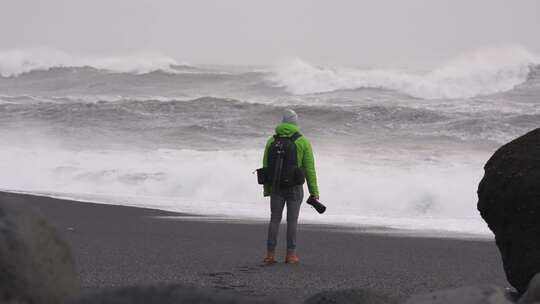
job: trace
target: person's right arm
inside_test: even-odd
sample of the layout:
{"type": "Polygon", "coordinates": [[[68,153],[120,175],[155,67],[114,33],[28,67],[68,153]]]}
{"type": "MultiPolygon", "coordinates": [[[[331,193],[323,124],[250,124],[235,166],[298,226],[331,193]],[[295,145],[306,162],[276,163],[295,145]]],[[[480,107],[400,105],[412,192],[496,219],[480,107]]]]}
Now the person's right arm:
{"type": "MultiPolygon", "coordinates": [[[[263,168],[267,168],[268,166],[268,152],[269,146],[270,146],[272,141],[272,137],[268,139],[265,148],[263,158],[263,168]]],[[[271,186],[267,184],[264,184],[263,187],[263,194],[266,198],[266,196],[270,196],[271,192],[271,186]]]]}

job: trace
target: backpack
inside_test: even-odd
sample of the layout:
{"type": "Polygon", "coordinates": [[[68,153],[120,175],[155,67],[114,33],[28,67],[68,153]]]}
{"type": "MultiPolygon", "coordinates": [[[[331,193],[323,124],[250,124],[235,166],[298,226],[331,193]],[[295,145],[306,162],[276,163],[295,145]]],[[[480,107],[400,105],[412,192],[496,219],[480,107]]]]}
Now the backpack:
{"type": "Polygon", "coordinates": [[[296,140],[303,135],[297,132],[290,137],[281,137],[277,135],[274,135],[274,140],[269,147],[267,153],[267,167],[258,170],[258,176],[259,184],[263,184],[272,185],[273,192],[278,191],[281,189],[304,184],[305,180],[305,175],[303,170],[298,167],[296,140]]]}

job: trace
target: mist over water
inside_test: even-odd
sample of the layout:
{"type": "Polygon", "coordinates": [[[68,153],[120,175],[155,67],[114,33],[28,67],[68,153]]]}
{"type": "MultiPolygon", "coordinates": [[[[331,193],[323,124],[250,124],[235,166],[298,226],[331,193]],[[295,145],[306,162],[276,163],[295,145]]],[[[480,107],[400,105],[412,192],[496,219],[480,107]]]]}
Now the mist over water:
{"type": "Polygon", "coordinates": [[[372,225],[399,228],[489,234],[476,211],[476,187],[483,174],[483,165],[498,146],[538,126],[540,119],[540,70],[538,57],[520,47],[482,50],[462,55],[434,70],[421,73],[401,70],[361,69],[353,67],[318,67],[297,59],[269,67],[194,66],[177,62],[163,55],[149,54],[110,58],[83,58],[52,50],[21,50],[0,53],[0,188],[101,202],[152,207],[170,210],[231,217],[265,219],[268,215],[268,203],[252,172],[261,165],[264,144],[278,122],[284,108],[291,107],[299,113],[301,132],[313,142],[322,200],[329,206],[327,214],[320,216],[304,204],[301,221],[355,226],[372,225]]]}

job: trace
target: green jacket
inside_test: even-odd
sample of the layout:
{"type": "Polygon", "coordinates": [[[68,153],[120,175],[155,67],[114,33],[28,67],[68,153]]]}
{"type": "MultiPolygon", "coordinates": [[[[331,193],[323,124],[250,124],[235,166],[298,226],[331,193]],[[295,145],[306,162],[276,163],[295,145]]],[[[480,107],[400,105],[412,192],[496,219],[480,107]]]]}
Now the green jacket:
{"type": "MultiPolygon", "coordinates": [[[[315,162],[312,147],[310,142],[304,135],[295,141],[297,154],[298,167],[303,168],[305,173],[306,178],[309,191],[310,194],[318,196],[319,192],[317,184],[317,180],[315,168],[315,162]]],[[[275,129],[276,135],[290,137],[295,133],[299,131],[299,129],[296,125],[288,123],[280,123],[275,129]]],[[[267,168],[268,149],[274,140],[273,136],[268,139],[265,149],[263,159],[263,167],[267,168]]],[[[264,196],[269,196],[271,193],[271,185],[264,185],[264,196]]]]}

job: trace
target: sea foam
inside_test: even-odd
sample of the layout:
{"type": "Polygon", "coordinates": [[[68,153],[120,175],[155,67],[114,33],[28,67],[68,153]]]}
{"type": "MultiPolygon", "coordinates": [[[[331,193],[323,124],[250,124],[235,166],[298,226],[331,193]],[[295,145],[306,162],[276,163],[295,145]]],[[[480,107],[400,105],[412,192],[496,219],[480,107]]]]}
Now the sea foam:
{"type": "MultiPolygon", "coordinates": [[[[12,190],[106,203],[157,208],[167,210],[238,218],[266,220],[269,215],[268,201],[262,195],[262,188],[257,183],[252,171],[260,165],[261,151],[248,150],[226,151],[171,150],[135,151],[92,150],[72,151],[61,148],[38,148],[32,149],[12,147],[0,150],[0,184],[4,190],[12,190]]],[[[476,210],[476,187],[482,173],[480,161],[467,162],[448,159],[449,166],[440,163],[424,162],[408,166],[385,164],[368,155],[353,155],[344,158],[320,152],[317,157],[321,198],[328,206],[328,212],[321,216],[303,205],[302,221],[306,222],[352,226],[372,225],[395,228],[446,231],[489,235],[489,231],[480,218],[476,210]]]]}

